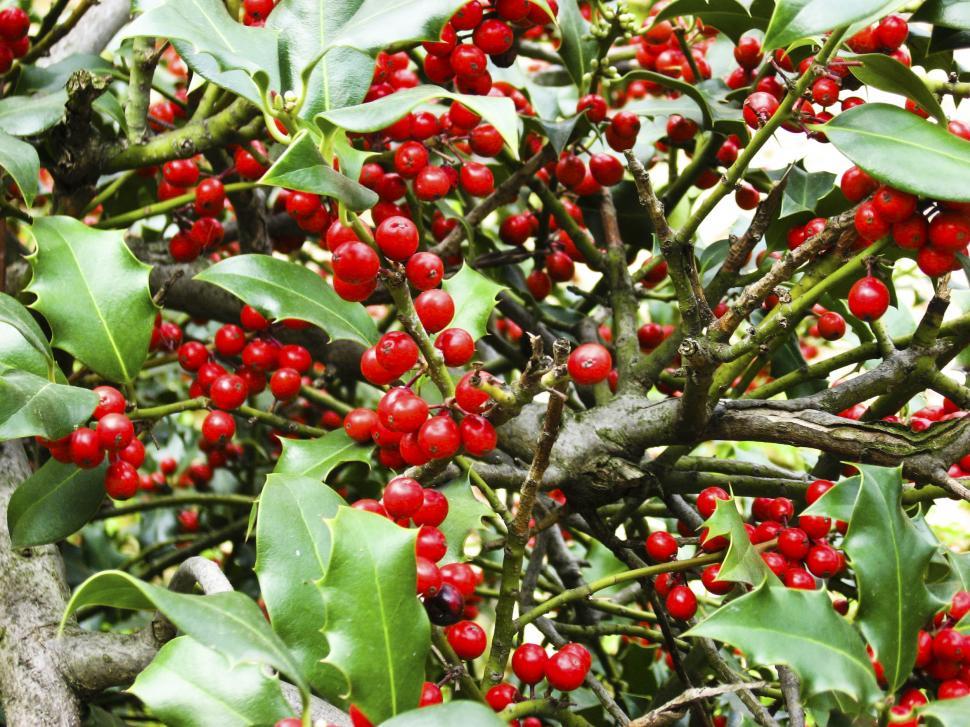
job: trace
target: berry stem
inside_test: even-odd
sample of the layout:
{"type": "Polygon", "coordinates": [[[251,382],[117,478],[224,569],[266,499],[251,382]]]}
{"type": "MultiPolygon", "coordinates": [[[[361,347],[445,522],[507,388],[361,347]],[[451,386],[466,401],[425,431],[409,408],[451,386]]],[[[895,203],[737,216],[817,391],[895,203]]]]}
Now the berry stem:
{"type": "MultiPolygon", "coordinates": [[[[115,227],[126,227],[132,223],[145,218],[171,211],[192,203],[195,199],[195,192],[194,191],[160,202],[156,202],[117,216],[100,220],[95,226],[100,229],[115,227]]],[[[226,194],[233,192],[252,189],[258,184],[254,182],[236,182],[225,185],[226,194]]]]}

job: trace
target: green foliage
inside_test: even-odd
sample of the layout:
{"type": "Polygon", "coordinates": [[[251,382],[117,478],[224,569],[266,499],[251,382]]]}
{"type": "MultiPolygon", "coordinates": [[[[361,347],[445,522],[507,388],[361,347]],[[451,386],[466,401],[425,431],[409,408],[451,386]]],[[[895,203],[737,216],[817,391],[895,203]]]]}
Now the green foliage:
{"type": "Polygon", "coordinates": [[[84,606],[101,605],[127,609],[156,609],[162,612],[178,629],[204,646],[220,653],[232,663],[267,664],[284,674],[306,693],[307,685],[301,669],[282,641],[272,630],[256,603],[243,593],[234,591],[202,596],[179,594],[137,579],[123,571],[104,571],[89,578],[76,589],[66,608],[61,628],[72,613],[84,606]]]}
{"type": "Polygon", "coordinates": [[[935,548],[921,536],[900,505],[902,480],[901,470],[860,465],[861,481],[844,546],[853,568],[859,593],[859,607],[856,620],[883,666],[890,691],[894,691],[905,682],[912,670],[916,656],[918,632],[941,604],[928,591],[925,581],[926,572],[935,548]]]}
{"type": "Polygon", "coordinates": [[[87,421],[97,404],[97,395],[87,389],[55,383],[27,371],[5,370],[0,369],[0,441],[33,436],[40,436],[53,440],[66,436],[78,425],[87,421]]]}
{"type": "Polygon", "coordinates": [[[699,0],[675,0],[657,15],[657,22],[683,15],[694,15],[701,18],[705,23],[716,27],[727,35],[731,40],[735,41],[752,29],[765,30],[773,8],[772,0],[699,0]]]}
{"type": "Polygon", "coordinates": [[[319,114],[321,118],[333,125],[348,132],[364,133],[377,131],[385,128],[420,106],[439,99],[447,99],[458,102],[481,116],[485,122],[492,124],[503,138],[512,154],[517,156],[518,150],[519,122],[512,100],[502,97],[478,96],[455,93],[435,85],[422,85],[403,90],[368,103],[329,111],[319,114]]]}
{"type": "Polygon", "coordinates": [[[878,179],[892,186],[921,196],[958,201],[970,201],[970,143],[949,133],[946,128],[931,123],[903,109],[881,103],[868,103],[841,113],[821,128],[831,143],[857,165],[878,179]]]}
{"type": "Polygon", "coordinates": [[[416,597],[415,530],[405,530],[379,515],[341,506],[334,518],[325,521],[331,533],[332,550],[329,564],[322,585],[326,615],[324,634],[331,648],[324,662],[343,671],[349,686],[347,692],[335,696],[345,703],[355,703],[374,724],[417,706],[424,679],[424,663],[430,648],[430,627],[424,609],[416,597]]]}
{"type": "Polygon", "coordinates": [[[233,257],[216,264],[197,275],[195,279],[214,284],[227,290],[272,319],[293,318],[308,322],[325,330],[332,339],[348,339],[367,345],[373,344],[378,338],[376,326],[362,305],[342,300],[318,274],[300,264],[263,255],[252,254],[233,257]]]}
{"type": "Polygon", "coordinates": [[[37,297],[32,306],[46,318],[53,332],[52,345],[70,353],[96,373],[113,382],[129,382],[136,376],[147,356],[156,309],[151,297],[148,284],[150,266],[138,261],[125,243],[123,232],[96,230],[71,217],[54,216],[38,218],[29,229],[37,248],[29,260],[34,275],[27,289],[37,297]]]}
{"type": "Polygon", "coordinates": [[[960,727],[967,723],[967,716],[970,712],[970,696],[954,699],[934,701],[918,708],[916,712],[927,724],[936,727],[960,727]]]}
{"type": "Polygon", "coordinates": [[[725,536],[729,538],[729,546],[718,573],[718,580],[745,583],[758,586],[767,581],[770,586],[780,585],[778,579],[767,566],[752,544],[737,508],[737,504],[733,498],[728,500],[717,500],[715,512],[704,524],[708,530],[707,537],[725,536]]]}
{"type": "Polygon", "coordinates": [[[315,691],[325,694],[339,694],[347,688],[343,675],[322,660],[329,649],[322,630],[326,617],[320,581],[326,572],[332,546],[330,532],[323,519],[334,517],[343,501],[332,489],[311,478],[279,474],[268,476],[260,496],[256,535],[257,562],[255,566],[263,600],[275,631],[288,647],[315,691]]]}
{"type": "Polygon", "coordinates": [[[465,475],[439,489],[447,497],[449,509],[447,519],[438,527],[446,537],[448,550],[440,563],[446,563],[464,560],[463,544],[469,533],[480,528],[482,524],[482,518],[491,513],[491,509],[477,498],[472,491],[468,474],[465,475]]]}
{"type": "Polygon", "coordinates": [[[942,124],[946,125],[946,116],[936,97],[919,77],[909,68],[890,56],[884,54],[875,53],[854,56],[851,60],[860,62],[862,65],[849,65],[849,71],[862,83],[889,93],[893,93],[914,101],[942,124]]]}
{"type": "Polygon", "coordinates": [[[488,320],[496,304],[496,297],[504,288],[475,270],[469,265],[464,265],[457,273],[443,282],[442,288],[451,295],[455,304],[455,315],[449,327],[464,328],[476,340],[485,335],[488,320]]]}
{"type": "Polygon", "coordinates": [[[581,89],[585,88],[585,77],[591,67],[590,63],[596,56],[597,42],[590,32],[590,25],[581,14],[578,0],[562,0],[559,4],[558,19],[560,28],[561,42],[558,52],[574,84],[581,89]]]}
{"type": "Polygon", "coordinates": [[[13,547],[26,547],[57,542],[81,529],[97,511],[104,498],[104,479],[107,463],[91,469],[82,469],[68,463],[63,463],[50,459],[19,486],[10,499],[7,511],[7,526],[13,547]]]}
{"type": "Polygon", "coordinates": [[[755,590],[722,606],[707,618],[687,632],[686,636],[703,636],[725,642],[742,650],[748,658],[759,664],[784,664],[790,666],[801,679],[803,696],[807,697],[826,692],[840,692],[867,707],[881,696],[861,639],[849,623],[836,613],[826,592],[819,590],[805,591],[764,584],[755,590]]]}
{"type": "Polygon", "coordinates": [[[900,4],[894,0],[854,0],[850,3],[839,0],[777,0],[765,35],[764,46],[766,51],[787,46],[796,41],[813,36],[821,35],[836,28],[869,19],[874,19],[894,9],[900,4]]]}
{"type": "Polygon", "coordinates": [[[245,663],[233,663],[217,651],[207,648],[189,636],[181,636],[163,646],[147,668],[138,676],[130,691],[146,704],[156,717],[165,723],[182,727],[247,727],[254,724],[272,724],[283,718],[293,716],[293,710],[283,697],[278,678],[269,676],[261,666],[245,663]]]}
{"type": "MultiPolygon", "coordinates": [[[[15,299],[0,292],[0,330],[10,329],[22,343],[42,360],[42,366],[24,365],[22,355],[14,357],[13,346],[7,347],[0,345],[0,368],[20,368],[39,375],[44,375],[54,368],[53,354],[46,336],[26,309],[15,299]]],[[[27,357],[35,361],[37,356],[27,357]]]]}
{"type": "Polygon", "coordinates": [[[324,481],[336,467],[346,462],[361,462],[370,464],[370,448],[351,440],[342,428],[315,439],[306,440],[290,439],[282,439],[282,452],[273,472],[304,476],[324,481]]]}
{"type": "Polygon", "coordinates": [[[38,176],[40,168],[39,156],[32,145],[0,131],[0,169],[6,171],[17,186],[24,200],[28,206],[32,205],[38,191],[38,176]]]}
{"type": "Polygon", "coordinates": [[[319,136],[305,130],[300,132],[273,165],[260,180],[262,185],[283,187],[332,197],[341,201],[351,209],[359,212],[370,208],[379,200],[376,194],[344,174],[334,170],[325,160],[318,149],[319,136]]]}

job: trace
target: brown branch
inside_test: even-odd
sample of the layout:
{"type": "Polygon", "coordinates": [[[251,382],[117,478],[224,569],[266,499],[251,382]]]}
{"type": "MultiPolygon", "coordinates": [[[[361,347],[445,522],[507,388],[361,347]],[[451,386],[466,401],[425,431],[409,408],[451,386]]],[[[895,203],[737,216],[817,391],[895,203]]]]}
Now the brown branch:
{"type": "MultiPolygon", "coordinates": [[[[493,212],[500,207],[514,201],[520,190],[536,173],[543,165],[555,159],[555,151],[550,145],[546,145],[536,154],[528,160],[515,172],[495,188],[493,192],[485,198],[463,218],[468,227],[474,228],[479,225],[493,212]]],[[[466,238],[466,225],[460,223],[439,243],[431,247],[429,251],[444,257],[459,254],[461,243],[466,238]]]]}

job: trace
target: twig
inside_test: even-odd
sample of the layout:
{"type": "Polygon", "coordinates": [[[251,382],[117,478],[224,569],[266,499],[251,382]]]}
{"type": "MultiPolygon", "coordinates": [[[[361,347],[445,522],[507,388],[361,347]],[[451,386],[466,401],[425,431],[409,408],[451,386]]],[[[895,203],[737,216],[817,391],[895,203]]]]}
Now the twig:
{"type": "MultiPolygon", "coordinates": [[[[796,673],[790,668],[784,665],[778,665],[777,669],[781,688],[785,701],[789,718],[789,727],[805,727],[805,715],[800,696],[800,682],[796,673]]],[[[747,684],[750,689],[751,684],[747,684]]]]}

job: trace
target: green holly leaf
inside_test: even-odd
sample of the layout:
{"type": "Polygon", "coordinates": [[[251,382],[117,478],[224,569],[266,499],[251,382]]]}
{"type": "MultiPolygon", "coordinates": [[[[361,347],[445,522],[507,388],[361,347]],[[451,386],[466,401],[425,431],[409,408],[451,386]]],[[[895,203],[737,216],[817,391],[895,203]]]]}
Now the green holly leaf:
{"type": "Polygon", "coordinates": [[[408,0],[358,0],[354,3],[357,7],[353,14],[327,44],[328,47],[350,47],[372,54],[396,45],[404,45],[420,40],[435,40],[439,38],[441,29],[454,13],[465,4],[462,0],[422,0],[420,11],[408,0]]]}
{"type": "Polygon", "coordinates": [[[930,560],[936,549],[924,539],[901,507],[902,478],[900,469],[858,465],[861,472],[861,484],[849,524],[844,546],[855,574],[859,595],[859,606],[856,621],[883,666],[889,690],[893,692],[909,678],[916,657],[918,632],[941,604],[926,588],[925,579],[930,560]]]}
{"type": "Polygon", "coordinates": [[[783,193],[781,209],[779,219],[805,212],[814,212],[818,205],[820,200],[833,190],[837,176],[829,172],[807,172],[797,166],[793,166],[788,175],[788,180],[783,193]]]}
{"type": "Polygon", "coordinates": [[[301,440],[286,438],[282,440],[282,452],[274,469],[274,473],[283,473],[308,477],[320,481],[325,480],[336,467],[345,462],[355,461],[369,464],[372,447],[361,445],[350,438],[342,428],[315,439],[301,440]]]}
{"type": "Polygon", "coordinates": [[[848,68],[852,74],[864,84],[886,92],[899,95],[914,101],[945,126],[947,118],[936,96],[927,86],[908,66],[904,65],[891,56],[878,53],[850,56],[849,59],[862,65],[849,64],[848,68]]]}
{"type": "Polygon", "coordinates": [[[19,548],[54,543],[80,530],[96,513],[104,497],[104,476],[107,464],[91,469],[83,469],[50,459],[18,487],[11,497],[7,512],[7,524],[13,546],[19,548]]]}
{"type": "Polygon", "coordinates": [[[970,712],[970,695],[957,699],[953,699],[932,701],[916,709],[916,714],[920,716],[926,724],[941,727],[962,727],[967,724],[967,717],[970,712]]]}
{"type": "Polygon", "coordinates": [[[336,171],[325,161],[318,148],[318,140],[316,135],[305,130],[300,132],[260,180],[261,184],[309,192],[338,199],[351,209],[360,212],[371,208],[379,199],[376,193],[360,184],[346,175],[336,171]]]}
{"type": "Polygon", "coordinates": [[[810,506],[804,510],[802,514],[829,517],[847,522],[851,519],[862,481],[861,474],[844,479],[838,482],[810,506]]]}
{"type": "Polygon", "coordinates": [[[438,727],[442,725],[461,725],[461,727],[502,727],[506,724],[498,717],[494,711],[479,703],[465,700],[456,700],[445,704],[440,704],[409,711],[382,723],[382,727],[438,727]]]}
{"type": "Polygon", "coordinates": [[[76,426],[87,421],[97,405],[98,397],[92,391],[78,387],[53,383],[47,379],[26,371],[0,370],[0,442],[23,437],[40,436],[49,439],[58,439],[71,433],[76,426]]]}
{"type": "Polygon", "coordinates": [[[718,575],[718,580],[745,583],[757,586],[768,580],[773,586],[780,583],[753,546],[737,507],[734,498],[727,500],[717,500],[715,511],[703,524],[708,530],[707,537],[725,536],[729,538],[729,546],[721,565],[718,575]]]}
{"type": "Polygon", "coordinates": [[[139,261],[124,243],[123,232],[96,230],[73,218],[56,216],[37,218],[29,230],[37,247],[28,259],[34,276],[26,289],[37,297],[31,306],[46,318],[53,332],[52,345],[70,353],[96,373],[113,382],[128,382],[134,379],[147,357],[156,310],[149,288],[149,266],[139,261]]]}
{"type": "Polygon", "coordinates": [[[330,560],[322,585],[327,620],[323,631],[331,649],[325,660],[348,677],[349,689],[339,696],[344,703],[353,703],[375,724],[417,706],[424,679],[424,666],[430,647],[430,626],[424,609],[415,594],[416,574],[415,531],[401,528],[384,517],[347,507],[340,507],[335,518],[325,521],[331,533],[332,548],[330,560]]]}
{"type": "Polygon", "coordinates": [[[267,19],[266,27],[278,33],[280,49],[279,54],[285,75],[293,79],[302,79],[305,86],[305,101],[299,112],[300,118],[309,119],[321,111],[357,104],[363,101],[372,80],[375,60],[366,53],[351,47],[332,48],[321,59],[320,55],[362,5],[362,0],[282,0],[267,19]]]}
{"type": "Polygon", "coordinates": [[[443,281],[442,288],[452,296],[455,304],[455,316],[449,327],[465,329],[476,341],[485,335],[488,320],[496,304],[496,296],[505,288],[475,270],[469,265],[464,265],[455,275],[443,281]]]}
{"type": "Polygon", "coordinates": [[[740,37],[753,29],[763,30],[767,27],[768,19],[773,7],[770,2],[743,0],[676,0],[661,10],[654,22],[686,15],[693,15],[702,19],[704,23],[717,28],[736,43],[740,37]]]}
{"type": "Polygon", "coordinates": [[[471,487],[469,475],[465,473],[462,477],[440,488],[440,492],[447,498],[449,508],[447,518],[438,526],[447,539],[447,552],[441,564],[465,560],[463,545],[470,532],[482,528],[482,518],[491,513],[491,509],[476,497],[471,487]]]}
{"type": "Polygon", "coordinates": [[[850,3],[839,0],[778,0],[768,26],[763,45],[765,52],[787,46],[795,41],[825,33],[835,28],[852,24],[865,19],[879,17],[896,8],[900,3],[896,0],[854,0],[850,3]]]}
{"type": "Polygon", "coordinates": [[[269,89],[284,92],[280,69],[277,34],[268,28],[246,26],[232,18],[221,0],[166,0],[140,15],[124,29],[121,39],[139,37],[161,37],[171,40],[186,64],[202,77],[234,92],[258,106],[263,106],[263,99],[269,89]]]}
{"type": "Polygon", "coordinates": [[[316,692],[327,695],[339,694],[346,690],[346,678],[330,665],[322,661],[328,651],[327,640],[321,630],[326,620],[323,595],[319,582],[326,572],[332,546],[330,532],[323,519],[334,517],[343,501],[333,490],[316,479],[290,475],[270,474],[260,494],[256,532],[257,557],[255,567],[263,599],[274,630],[288,647],[316,692]]]}
{"type": "Polygon", "coordinates": [[[165,644],[145,670],[140,673],[129,691],[139,698],[157,719],[164,723],[181,727],[248,727],[255,724],[270,725],[281,719],[294,716],[293,711],[283,695],[278,678],[268,675],[261,666],[249,664],[233,664],[224,656],[187,636],[181,636],[165,644]]]}
{"type": "Polygon", "coordinates": [[[519,119],[512,101],[507,98],[458,94],[437,86],[422,85],[402,90],[369,103],[323,112],[318,117],[349,132],[368,133],[386,128],[418,107],[440,99],[457,101],[481,116],[483,120],[493,125],[503,138],[514,156],[518,154],[519,119]]]}
{"type": "Polygon", "coordinates": [[[558,19],[561,37],[561,42],[558,52],[574,84],[580,89],[584,89],[584,77],[590,70],[590,62],[597,57],[598,41],[591,33],[589,22],[583,17],[577,0],[562,0],[559,4],[558,19]]]}
{"type": "Polygon", "coordinates": [[[703,636],[725,642],[742,650],[749,659],[758,664],[787,664],[800,676],[804,698],[825,692],[841,692],[865,706],[879,699],[881,695],[862,640],[849,623],[836,613],[826,592],[822,590],[807,591],[764,584],[752,592],[725,604],[684,635],[691,637],[703,636]]]}
{"type": "Polygon", "coordinates": [[[18,188],[27,206],[31,206],[38,192],[38,178],[40,167],[39,157],[34,147],[30,144],[0,131],[0,169],[7,172],[18,188]]]}
{"type": "Polygon", "coordinates": [[[231,257],[210,267],[198,274],[195,278],[224,288],[272,319],[294,318],[308,322],[325,330],[332,339],[349,339],[368,346],[376,342],[378,335],[376,326],[362,305],[342,300],[318,274],[302,265],[264,255],[251,254],[231,257]]]}
{"type": "Polygon", "coordinates": [[[159,610],[181,631],[206,647],[220,653],[232,663],[265,664],[285,674],[304,694],[308,694],[308,687],[300,667],[278,636],[274,633],[257,604],[242,592],[233,591],[201,596],[181,594],[141,581],[122,571],[107,570],[90,577],[79,586],[68,603],[61,624],[62,629],[68,617],[83,606],[98,605],[137,610],[159,610]]]}
{"type": "Polygon", "coordinates": [[[63,118],[67,94],[63,87],[47,93],[39,93],[28,95],[13,96],[0,100],[0,131],[15,137],[21,137],[38,135],[56,125],[63,118]]]}
{"type": "Polygon", "coordinates": [[[970,7],[962,0],[926,0],[912,17],[913,22],[925,22],[937,26],[957,29],[970,30],[970,7]]]}
{"type": "Polygon", "coordinates": [[[38,375],[47,375],[52,372],[57,373],[51,347],[45,335],[27,309],[11,296],[0,292],[0,367],[25,370],[38,375]]]}
{"type": "Polygon", "coordinates": [[[867,103],[840,114],[826,125],[812,125],[813,129],[822,130],[834,146],[854,163],[880,181],[920,196],[966,202],[970,200],[970,142],[949,133],[944,126],[937,125],[901,108],[881,103],[867,103]]]}

